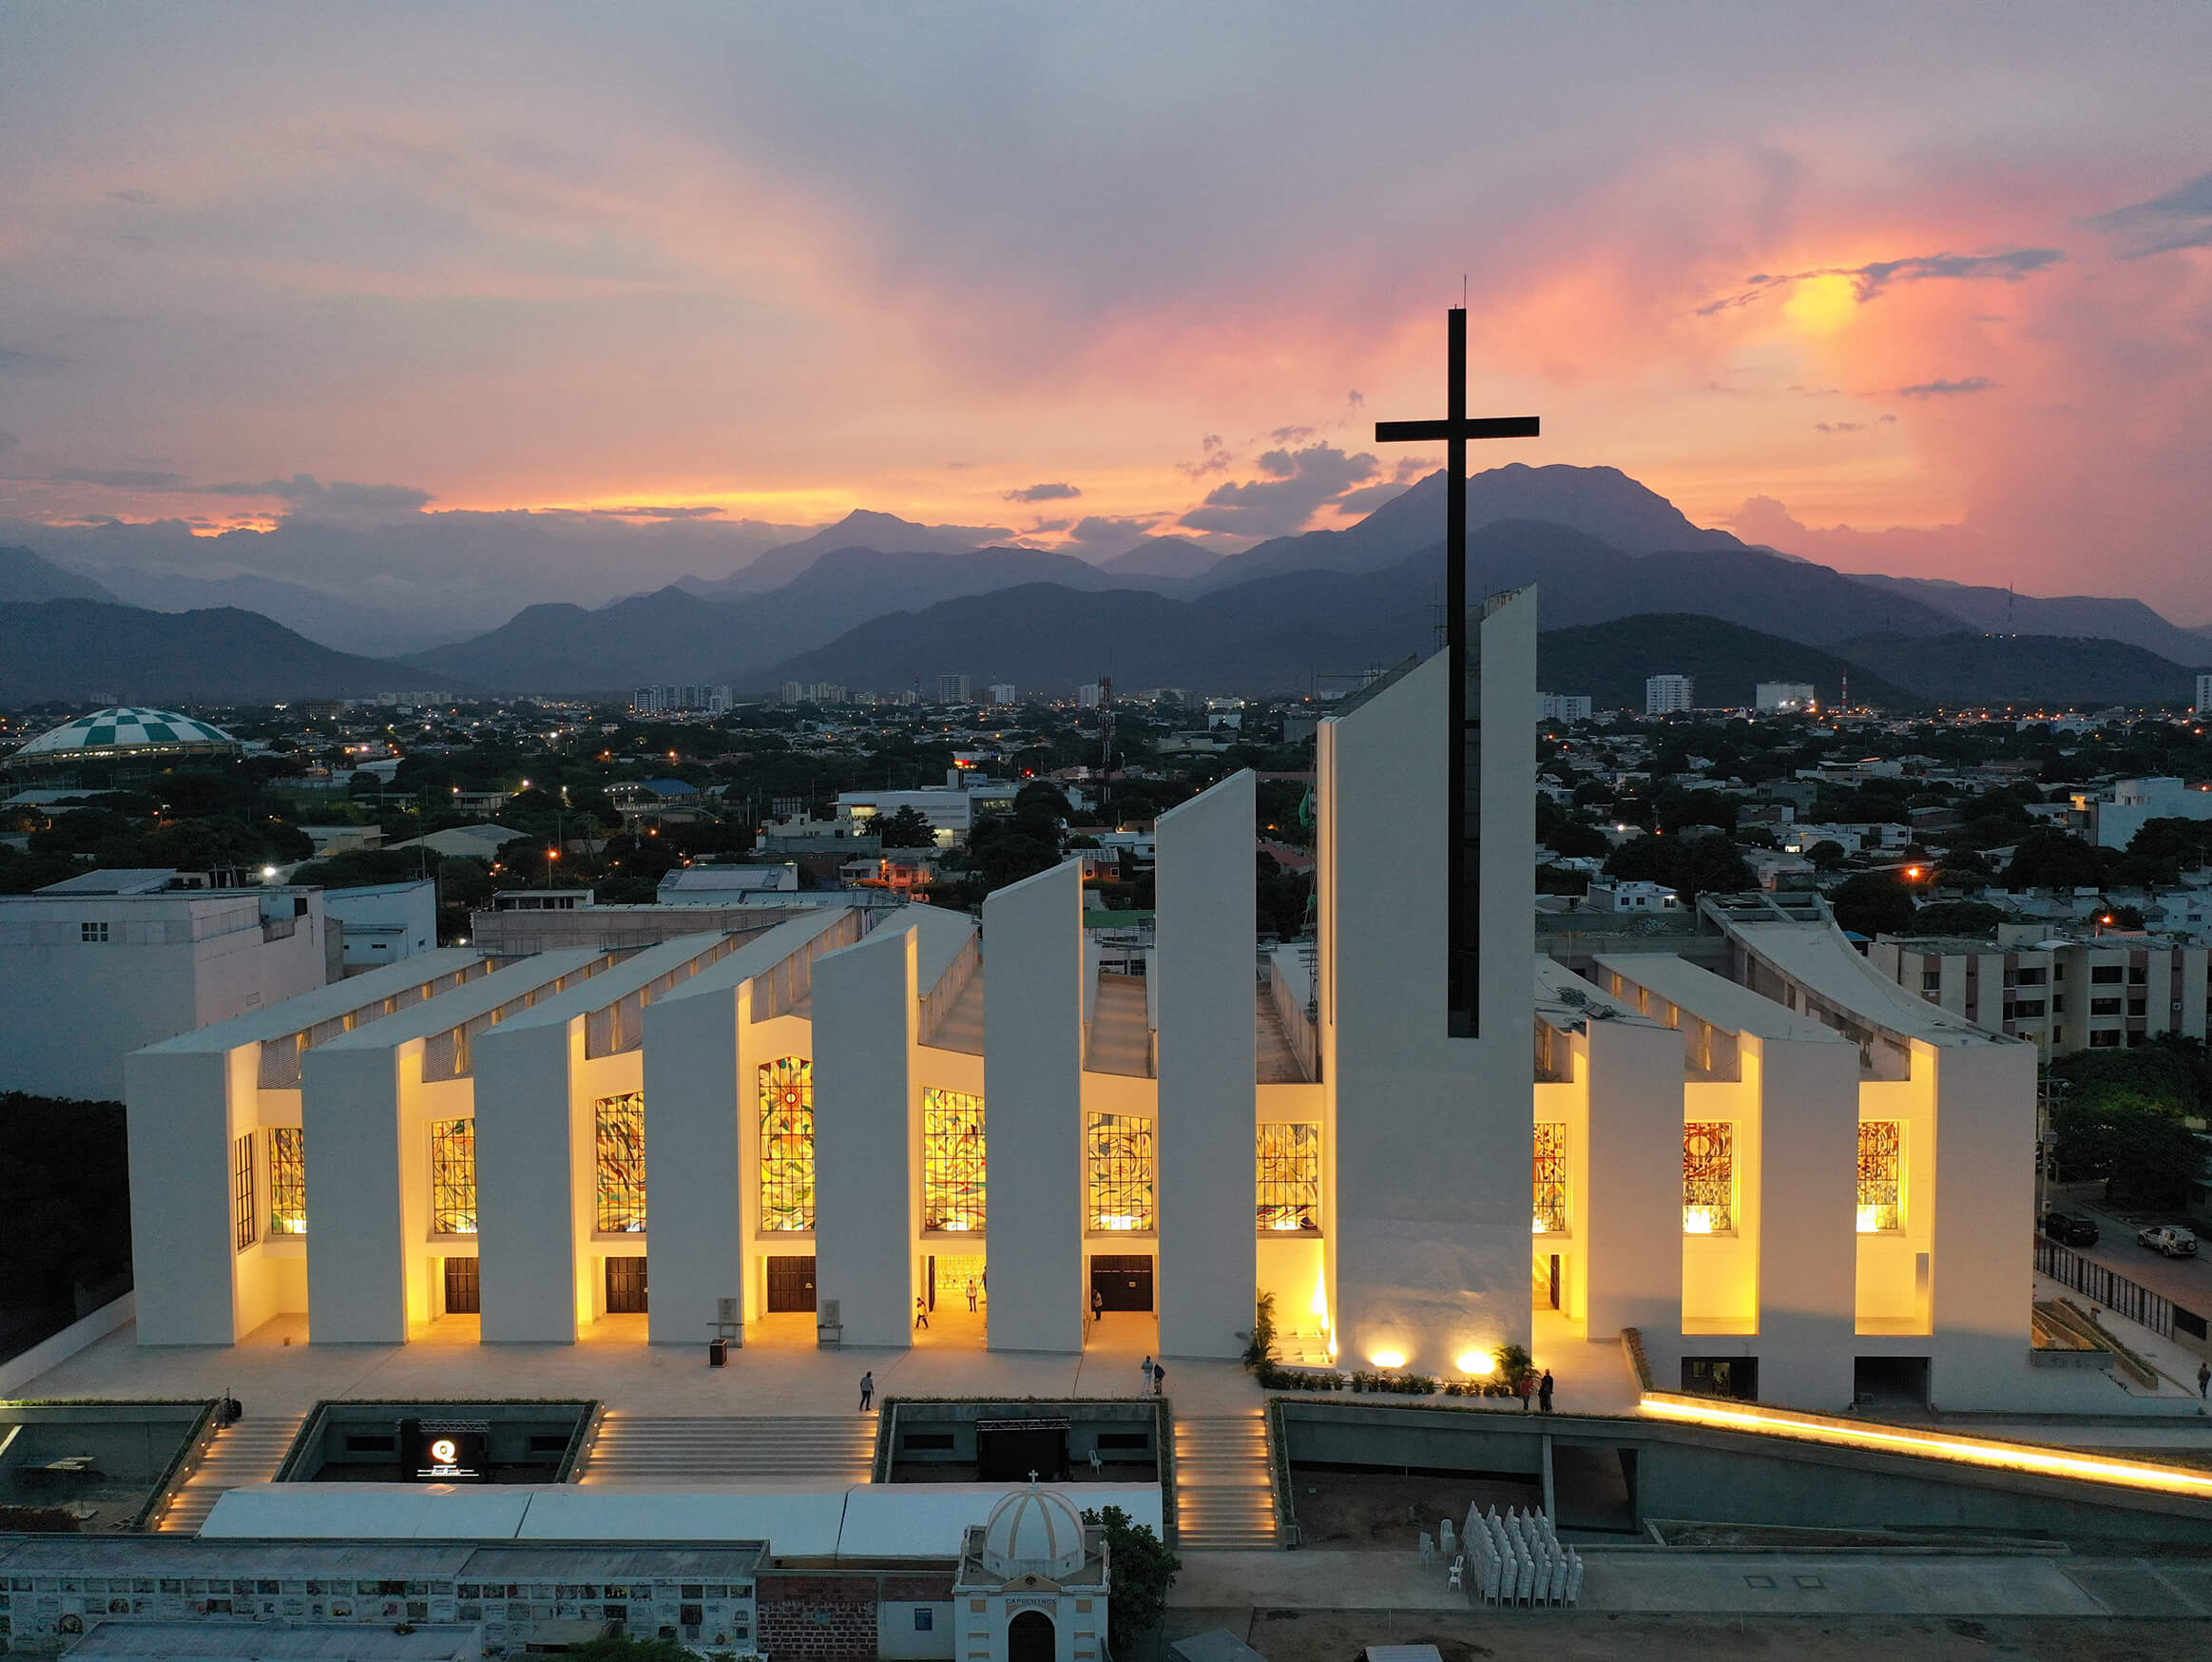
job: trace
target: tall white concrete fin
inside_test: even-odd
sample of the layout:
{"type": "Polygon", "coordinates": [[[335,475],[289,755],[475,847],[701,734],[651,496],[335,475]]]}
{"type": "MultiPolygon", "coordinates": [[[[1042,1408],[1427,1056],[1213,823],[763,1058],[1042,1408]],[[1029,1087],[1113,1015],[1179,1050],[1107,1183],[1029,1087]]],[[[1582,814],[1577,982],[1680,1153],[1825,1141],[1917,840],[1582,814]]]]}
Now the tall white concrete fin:
{"type": "Polygon", "coordinates": [[[579,1328],[579,1280],[577,1194],[580,1175],[590,1172],[588,1128],[575,1125],[572,1079],[585,1041],[580,1021],[493,1027],[475,1041],[475,1101],[482,1337],[486,1342],[575,1342],[579,1328]]]}
{"type": "Polygon", "coordinates": [[[914,1155],[918,1105],[912,1066],[918,1027],[916,937],[913,928],[887,925],[858,944],[823,955],[815,965],[813,988],[817,1298],[838,1302],[846,1345],[904,1347],[912,1343],[918,1213],[914,1155]]]}
{"type": "Polygon", "coordinates": [[[1760,1393],[1770,1401],[1841,1407],[1852,1401],[1856,1294],[1856,1216],[1859,1111],[1859,1053],[1849,1042],[1795,1042],[1769,1036],[1759,1041],[1760,1191],[1758,1242],[1760,1393]]]}
{"type": "Polygon", "coordinates": [[[127,1102],[127,1156],[133,1206],[132,1235],[138,1342],[143,1344],[229,1344],[242,1335],[236,1307],[231,1160],[236,1119],[230,1077],[234,1057],[221,1052],[173,1053],[141,1052],[123,1058],[127,1102]]]}
{"type": "Polygon", "coordinates": [[[301,1059],[304,1161],[311,1216],[308,1271],[311,1343],[403,1343],[408,1338],[408,1232],[404,1196],[403,1070],[413,1069],[419,1077],[421,1043],[407,1045],[331,1045],[309,1051],[301,1059]]]}
{"type": "Polygon", "coordinates": [[[1319,731],[1319,859],[1325,1130],[1337,1189],[1333,1229],[1334,1300],[1342,1358],[1351,1366],[1395,1355],[1416,1368],[1452,1373],[1457,1355],[1528,1342],[1530,1330],[1529,1215],[1534,1085],[1527,966],[1533,956],[1533,781],[1535,594],[1528,589],[1493,600],[1480,628],[1480,765],[1470,804],[1479,798],[1481,959],[1478,1038],[1447,1036],[1446,918],[1435,900],[1453,844],[1447,822],[1448,659],[1437,653],[1319,731]]]}
{"type": "Polygon", "coordinates": [[[1683,1037],[1676,1032],[1646,1022],[1594,1020],[1587,1025],[1588,1105],[1587,1180],[1574,1211],[1575,1247],[1586,1260],[1588,1337],[1605,1341],[1632,1325],[1656,1341],[1680,1331],[1683,1272],[1681,1171],[1684,1111],[1683,1037]]]}
{"type": "Polygon", "coordinates": [[[744,1287],[741,1115],[747,1106],[748,1069],[741,1064],[740,1003],[749,995],[751,982],[725,983],[659,998],[644,1011],[644,1081],[649,1203],[656,1243],[651,1258],[651,1294],[648,1310],[650,1343],[702,1344],[712,1336],[720,1298],[741,1298],[744,1287]]]}
{"type": "Polygon", "coordinates": [[[1161,818],[1157,825],[1157,974],[1160,1185],[1158,1312],[1160,1350],[1169,1356],[1231,1357],[1240,1354],[1254,1315],[1257,1088],[1257,1006],[1255,863],[1255,776],[1242,770],[1161,818]]]}
{"type": "Polygon", "coordinates": [[[989,1332],[991,1350],[1081,1351],[1085,1327],[1082,1131],[1082,868],[1068,862],[990,895],[984,906],[987,1137],[990,1162],[989,1241],[992,1267],[989,1332]]]}

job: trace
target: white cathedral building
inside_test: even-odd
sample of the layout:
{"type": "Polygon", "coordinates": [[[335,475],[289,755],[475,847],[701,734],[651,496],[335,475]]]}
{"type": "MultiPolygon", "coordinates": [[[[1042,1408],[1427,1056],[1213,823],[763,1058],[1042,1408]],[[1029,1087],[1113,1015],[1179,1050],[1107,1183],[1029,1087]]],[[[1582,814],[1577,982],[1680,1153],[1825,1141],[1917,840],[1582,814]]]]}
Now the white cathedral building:
{"type": "Polygon", "coordinates": [[[1914,1370],[1946,1408],[2028,1401],[2035,1052],[1916,1000],[1872,973],[1830,924],[1772,918],[1729,925],[1730,975],[1667,954],[1603,954],[1579,976],[1534,950],[1535,594],[1494,599],[1480,623],[1465,856],[1448,822],[1449,660],[1440,653],[1368,692],[1318,729],[1318,935],[1311,999],[1273,999],[1256,977],[1252,776],[1234,775],[1158,821],[1156,940],[1141,976],[1105,970],[1084,929],[1080,865],[1064,864],[991,896],[981,920],[918,904],[885,915],[828,908],[750,937],[704,932],[628,954],[581,948],[503,960],[450,950],[378,969],[132,1054],[126,1063],[140,1343],[231,1344],[278,1314],[305,1312],[311,1343],[404,1343],[439,1320],[476,1320],[482,1342],[569,1342],[606,1313],[639,1312],[651,1343],[702,1345],[718,1320],[831,1310],[845,1346],[907,1346],[916,1307],[984,1286],[991,1350],[1077,1352],[1094,1303],[1153,1311],[1165,1357],[1236,1356],[1263,1292],[1303,1354],[1451,1377],[1480,1373],[1545,1321],[1594,1342],[1638,1328],[1657,1382],[1839,1408],[1868,1363],[1914,1370]],[[1471,976],[1448,995],[1447,869],[1466,859],[1471,976]]]}

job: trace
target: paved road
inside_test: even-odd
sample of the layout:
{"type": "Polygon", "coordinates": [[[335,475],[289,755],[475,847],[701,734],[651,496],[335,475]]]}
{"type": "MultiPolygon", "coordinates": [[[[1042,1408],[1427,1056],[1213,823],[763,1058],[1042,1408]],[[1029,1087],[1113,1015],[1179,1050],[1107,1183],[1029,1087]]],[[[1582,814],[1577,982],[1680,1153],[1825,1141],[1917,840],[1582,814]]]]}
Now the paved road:
{"type": "Polygon", "coordinates": [[[2202,1315],[2212,1316],[2212,1260],[2201,1255],[2194,1259],[2170,1260],[2134,1241],[2139,1226],[2106,1208],[2099,1201],[2066,1196],[2063,1190],[2054,1190],[2053,1204],[2089,1213],[2099,1224],[2102,1237],[2095,1246],[2069,1248],[2202,1315]]]}

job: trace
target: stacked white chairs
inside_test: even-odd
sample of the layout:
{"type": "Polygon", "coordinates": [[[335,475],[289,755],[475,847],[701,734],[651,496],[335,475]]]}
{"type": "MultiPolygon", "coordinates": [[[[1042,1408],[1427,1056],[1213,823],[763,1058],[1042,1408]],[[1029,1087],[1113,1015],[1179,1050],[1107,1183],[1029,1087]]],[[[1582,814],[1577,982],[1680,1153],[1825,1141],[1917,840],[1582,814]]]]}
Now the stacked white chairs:
{"type": "Polygon", "coordinates": [[[1561,1545],[1548,1517],[1540,1511],[1510,1507],[1502,1517],[1493,1505],[1487,1514],[1471,1507],[1461,1536],[1469,1575],[1452,1581],[1488,1605],[1573,1605],[1579,1600],[1584,1564],[1578,1552],[1561,1545]]]}

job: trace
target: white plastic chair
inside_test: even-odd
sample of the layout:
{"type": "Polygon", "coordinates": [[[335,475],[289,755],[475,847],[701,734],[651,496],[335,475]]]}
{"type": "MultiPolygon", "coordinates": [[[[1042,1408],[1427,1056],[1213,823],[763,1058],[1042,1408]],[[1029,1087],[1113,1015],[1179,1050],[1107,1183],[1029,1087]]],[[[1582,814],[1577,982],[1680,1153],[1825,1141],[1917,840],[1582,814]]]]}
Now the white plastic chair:
{"type": "Polygon", "coordinates": [[[1454,1557],[1451,1566],[1448,1582],[1448,1589],[1464,1591],[1464,1576],[1466,1562],[1464,1556],[1454,1557]]]}

